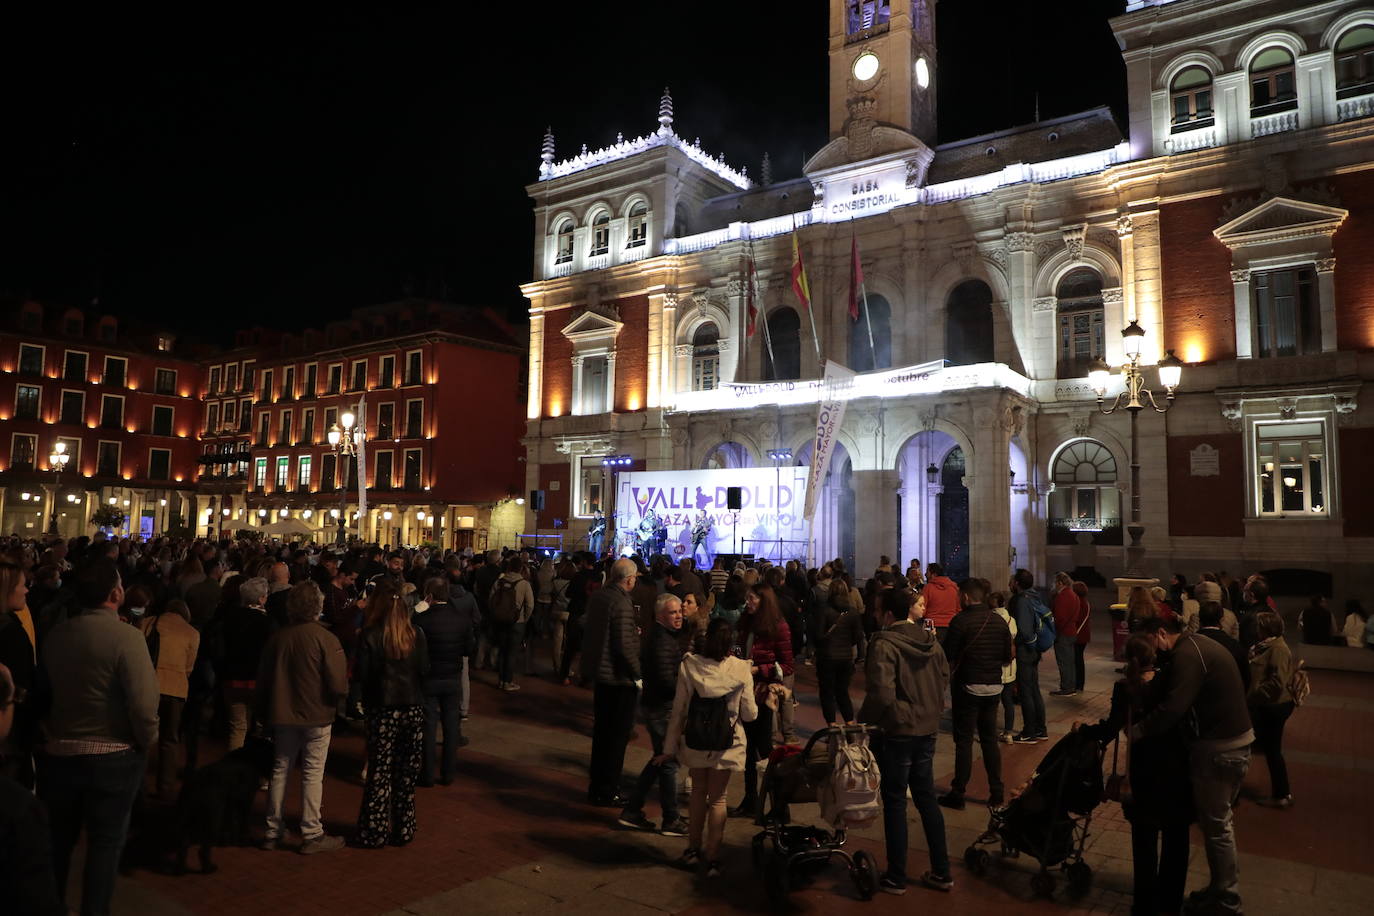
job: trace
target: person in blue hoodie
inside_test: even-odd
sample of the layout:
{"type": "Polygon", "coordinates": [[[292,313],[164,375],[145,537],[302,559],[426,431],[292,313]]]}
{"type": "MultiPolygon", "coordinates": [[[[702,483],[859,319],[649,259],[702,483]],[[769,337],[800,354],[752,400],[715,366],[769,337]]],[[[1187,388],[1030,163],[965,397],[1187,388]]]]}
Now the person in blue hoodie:
{"type": "Polygon", "coordinates": [[[1040,627],[1051,625],[1043,619],[1049,613],[1034,587],[1033,577],[1027,569],[1019,568],[1008,583],[1012,594],[1008,604],[1009,611],[1016,624],[1016,655],[1018,686],[1023,717],[1023,731],[1014,738],[1015,743],[1025,744],[1048,740],[1044,697],[1039,685],[1039,665],[1043,653],[1037,648],[1040,627]]]}

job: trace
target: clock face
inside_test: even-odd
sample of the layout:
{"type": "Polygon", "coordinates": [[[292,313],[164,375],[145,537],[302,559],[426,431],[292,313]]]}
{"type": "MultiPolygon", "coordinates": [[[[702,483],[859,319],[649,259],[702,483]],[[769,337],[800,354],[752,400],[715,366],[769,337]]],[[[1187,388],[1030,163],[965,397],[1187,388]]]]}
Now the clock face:
{"type": "Polygon", "coordinates": [[[926,58],[922,57],[917,60],[915,67],[915,75],[918,86],[923,89],[928,88],[930,80],[930,74],[929,65],[926,58]]]}
{"type": "Polygon", "coordinates": [[[872,79],[877,75],[880,64],[877,55],[870,51],[865,51],[856,58],[853,65],[852,72],[855,79],[861,82],[866,82],[872,79]]]}

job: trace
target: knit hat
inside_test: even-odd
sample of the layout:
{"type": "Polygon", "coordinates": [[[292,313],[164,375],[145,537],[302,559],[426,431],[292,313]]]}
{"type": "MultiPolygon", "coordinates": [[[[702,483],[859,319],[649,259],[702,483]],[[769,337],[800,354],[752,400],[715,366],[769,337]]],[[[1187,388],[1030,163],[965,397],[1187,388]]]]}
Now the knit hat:
{"type": "Polygon", "coordinates": [[[1218,583],[1210,581],[1203,581],[1198,583],[1194,587],[1194,596],[1197,601],[1202,602],[1211,601],[1220,602],[1222,594],[1220,586],[1218,583]]]}

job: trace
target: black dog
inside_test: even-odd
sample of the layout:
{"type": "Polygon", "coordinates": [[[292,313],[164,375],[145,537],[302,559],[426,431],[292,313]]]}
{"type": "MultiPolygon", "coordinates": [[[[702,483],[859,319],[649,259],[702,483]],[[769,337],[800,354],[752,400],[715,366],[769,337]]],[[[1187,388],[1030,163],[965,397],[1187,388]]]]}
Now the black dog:
{"type": "Polygon", "coordinates": [[[185,874],[187,855],[192,844],[198,844],[201,873],[210,875],[217,867],[212,860],[213,846],[249,842],[249,821],[252,804],[263,780],[270,779],[274,758],[272,743],[264,737],[249,736],[243,746],[220,760],[194,772],[183,785],[177,808],[177,842],[174,874],[185,874]]]}

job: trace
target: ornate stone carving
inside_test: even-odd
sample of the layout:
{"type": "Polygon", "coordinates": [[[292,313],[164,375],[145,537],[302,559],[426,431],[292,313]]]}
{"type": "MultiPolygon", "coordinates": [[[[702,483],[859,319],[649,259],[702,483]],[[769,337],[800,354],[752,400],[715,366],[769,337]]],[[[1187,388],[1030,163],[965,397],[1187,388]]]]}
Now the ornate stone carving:
{"type": "Polygon", "coordinates": [[[744,291],[744,284],[742,280],[736,279],[730,279],[727,284],[727,296],[731,299],[735,299],[741,296],[744,291]]]}
{"type": "Polygon", "coordinates": [[[707,311],[711,301],[712,291],[707,288],[699,288],[694,291],[692,295],[693,301],[698,311],[699,317],[703,319],[707,318],[707,311]]]}
{"type": "Polygon", "coordinates": [[[571,361],[574,371],[578,371],[583,367],[584,357],[581,353],[576,353],[571,357],[571,361]]]}
{"type": "Polygon", "coordinates": [[[1093,229],[1088,232],[1087,241],[1104,250],[1112,252],[1119,256],[1121,248],[1121,241],[1116,232],[1104,229],[1093,229]]]}
{"type": "Polygon", "coordinates": [[[813,197],[813,204],[819,204],[823,202],[824,194],[824,184],[819,181],[812,181],[813,197]]]}
{"type": "Polygon", "coordinates": [[[670,309],[676,309],[679,301],[679,293],[675,290],[668,290],[663,295],[663,307],[665,310],[670,309]]]}
{"type": "Polygon", "coordinates": [[[1064,227],[1061,231],[1063,241],[1072,259],[1076,261],[1081,260],[1087,228],[1085,223],[1074,226],[1064,227]]]}
{"type": "Polygon", "coordinates": [[[1103,304],[1118,304],[1123,302],[1124,298],[1124,290],[1120,287],[1106,288],[1101,290],[1103,304]]]}
{"type": "Polygon", "coordinates": [[[1336,259],[1334,258],[1317,259],[1316,263],[1316,270],[1320,273],[1326,273],[1335,271],[1336,259]]]}
{"type": "Polygon", "coordinates": [[[1057,297],[1053,296],[1047,296],[1045,297],[1039,297],[1032,300],[1032,306],[1033,312],[1053,312],[1057,305],[1057,297]]]}
{"type": "Polygon", "coordinates": [[[1242,403],[1239,399],[1230,400],[1221,400],[1221,413],[1223,417],[1227,422],[1229,428],[1233,431],[1240,431],[1243,419],[1243,408],[1242,403]]]}
{"type": "Polygon", "coordinates": [[[1059,241],[1051,239],[1042,239],[1035,244],[1034,249],[1036,256],[1038,260],[1043,260],[1057,252],[1061,244],[1059,241]]]}
{"type": "Polygon", "coordinates": [[[919,159],[913,158],[905,161],[906,169],[905,187],[910,188],[919,187],[923,180],[924,176],[924,170],[919,159]]]}
{"type": "Polygon", "coordinates": [[[1334,400],[1334,404],[1337,416],[1338,425],[1343,427],[1354,425],[1358,403],[1355,395],[1337,395],[1334,400]]]}
{"type": "Polygon", "coordinates": [[[1008,249],[1005,247],[997,247],[985,252],[985,258],[990,261],[1000,270],[1004,271],[1009,257],[1008,249]]]}
{"type": "Polygon", "coordinates": [[[1086,437],[1089,433],[1091,426],[1093,416],[1091,412],[1084,411],[1076,413],[1070,415],[1069,419],[1073,434],[1077,437],[1086,437]]]}
{"type": "Polygon", "coordinates": [[[1234,269],[1230,271],[1231,281],[1236,284],[1249,282],[1250,274],[1250,269],[1234,269]]]}
{"type": "Polygon", "coordinates": [[[694,346],[691,344],[679,344],[674,347],[675,356],[682,358],[689,358],[693,356],[694,352],[694,346]]]}
{"type": "Polygon", "coordinates": [[[1002,409],[998,424],[1012,436],[1020,435],[1024,429],[1025,421],[1025,413],[1023,407],[1019,405],[1007,405],[1002,409]]]}
{"type": "Polygon", "coordinates": [[[874,413],[865,412],[860,414],[857,420],[857,426],[861,435],[867,437],[876,435],[880,427],[880,422],[878,417],[874,413]]]}
{"type": "Polygon", "coordinates": [[[1291,421],[1296,419],[1298,404],[1295,398],[1281,399],[1278,404],[1280,417],[1282,420],[1291,421]]]}
{"type": "Polygon", "coordinates": [[[952,245],[952,252],[953,260],[960,266],[963,271],[967,272],[972,269],[972,263],[977,255],[977,249],[973,242],[962,242],[952,245]]]}
{"type": "Polygon", "coordinates": [[[1116,223],[1116,233],[1118,237],[1123,239],[1128,236],[1132,235],[1134,231],[1133,218],[1128,212],[1119,216],[1116,223]]]}
{"type": "Polygon", "coordinates": [[[934,408],[929,410],[919,411],[917,417],[923,431],[927,432],[931,432],[935,430],[938,417],[938,408],[934,408]]]}
{"type": "Polygon", "coordinates": [[[1029,251],[1033,250],[1034,242],[1033,236],[1029,233],[1023,232],[1008,233],[1005,237],[1007,248],[1010,252],[1029,251]]]}

